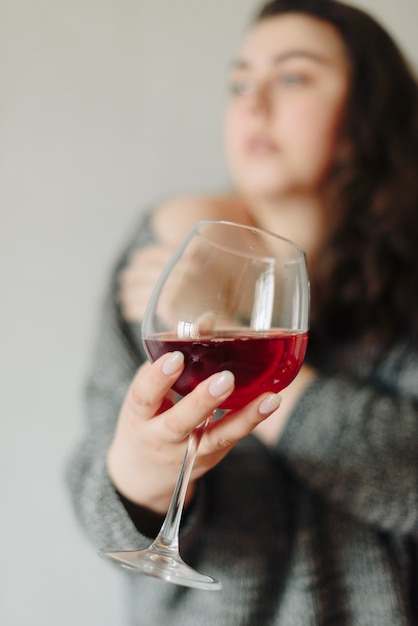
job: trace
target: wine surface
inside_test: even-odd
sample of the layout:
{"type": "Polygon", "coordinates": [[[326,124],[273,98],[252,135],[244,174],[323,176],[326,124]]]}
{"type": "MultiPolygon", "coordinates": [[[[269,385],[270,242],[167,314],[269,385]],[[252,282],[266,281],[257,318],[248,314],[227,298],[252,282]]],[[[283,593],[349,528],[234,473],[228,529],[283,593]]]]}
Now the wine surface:
{"type": "Polygon", "coordinates": [[[165,353],[178,350],[185,355],[185,369],[173,388],[176,392],[183,396],[193,390],[197,384],[214,373],[227,369],[235,374],[235,390],[220,407],[226,409],[239,409],[264,392],[280,392],[294,379],[302,364],[307,349],[308,333],[302,332],[275,330],[261,333],[248,331],[238,333],[217,331],[217,335],[195,339],[178,339],[176,335],[168,333],[156,334],[144,339],[144,343],[152,360],[155,360],[165,353]]]}

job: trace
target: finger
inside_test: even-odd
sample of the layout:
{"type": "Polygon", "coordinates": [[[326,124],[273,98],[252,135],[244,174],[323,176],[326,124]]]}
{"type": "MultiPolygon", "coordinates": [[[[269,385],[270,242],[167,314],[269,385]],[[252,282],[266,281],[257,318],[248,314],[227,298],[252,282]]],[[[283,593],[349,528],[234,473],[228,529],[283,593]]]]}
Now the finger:
{"type": "Polygon", "coordinates": [[[172,249],[161,245],[156,244],[136,250],[131,254],[126,270],[128,270],[128,279],[129,277],[129,271],[135,273],[144,267],[157,266],[161,268],[166,264],[172,253],[172,249]]]}
{"type": "Polygon", "coordinates": [[[168,411],[163,414],[154,423],[155,428],[159,428],[159,436],[165,440],[174,443],[180,442],[187,438],[192,431],[209,417],[213,414],[214,410],[231,394],[234,388],[234,376],[231,371],[226,370],[213,375],[201,383],[190,393],[183,398],[168,411]]]}
{"type": "Polygon", "coordinates": [[[155,276],[153,275],[159,276],[164,265],[160,263],[148,263],[138,267],[128,267],[121,271],[118,276],[119,287],[119,291],[125,289],[129,290],[131,288],[135,287],[143,282],[148,283],[152,282],[150,279],[150,275],[155,276]]]}
{"type": "Polygon", "coordinates": [[[126,266],[118,275],[119,284],[121,288],[128,288],[135,285],[144,280],[148,283],[147,278],[150,272],[159,275],[162,269],[166,263],[171,253],[166,247],[154,245],[137,250],[132,253],[126,266]]]}
{"type": "Polygon", "coordinates": [[[118,300],[123,317],[128,321],[142,321],[146,306],[152,293],[154,287],[161,274],[162,266],[145,266],[137,271],[130,269],[124,270],[119,277],[118,300]]]}
{"type": "Polygon", "coordinates": [[[144,286],[151,291],[161,273],[162,267],[160,266],[153,266],[149,265],[149,266],[142,268],[136,272],[130,269],[124,270],[124,273],[119,275],[118,295],[120,297],[135,291],[140,287],[144,286]]]}
{"type": "Polygon", "coordinates": [[[140,285],[135,289],[126,290],[121,292],[119,298],[120,308],[123,316],[127,321],[138,322],[142,321],[146,307],[152,293],[153,285],[148,286],[144,285],[140,285]]]}
{"type": "Polygon", "coordinates": [[[170,389],[182,372],[184,367],[184,356],[180,351],[175,351],[164,355],[147,368],[146,371],[140,370],[132,383],[127,395],[126,404],[126,409],[135,420],[145,420],[154,417],[159,410],[164,400],[170,389]]]}
{"type": "Polygon", "coordinates": [[[217,451],[224,451],[225,453],[239,441],[243,438],[251,433],[254,429],[257,426],[279,408],[281,403],[281,398],[278,394],[268,393],[261,396],[249,404],[243,409],[228,413],[219,420],[210,424],[205,433],[201,445],[201,454],[212,454],[217,451]]]}
{"type": "Polygon", "coordinates": [[[144,311],[161,272],[161,266],[156,267],[146,267],[135,273],[130,270],[126,270],[127,274],[120,277],[118,293],[118,301],[120,305],[122,313],[126,319],[134,321],[142,319],[144,311]]]}

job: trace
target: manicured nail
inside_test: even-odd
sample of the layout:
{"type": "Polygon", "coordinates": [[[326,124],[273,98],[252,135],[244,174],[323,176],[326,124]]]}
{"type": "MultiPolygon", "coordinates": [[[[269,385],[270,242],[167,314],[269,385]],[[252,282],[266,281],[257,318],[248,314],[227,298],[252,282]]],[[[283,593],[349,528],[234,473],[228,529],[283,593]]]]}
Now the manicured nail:
{"type": "Polygon", "coordinates": [[[211,382],[209,386],[209,391],[212,396],[216,398],[223,395],[233,387],[234,381],[234,376],[232,372],[225,370],[217,375],[211,382]]]}
{"type": "Polygon", "coordinates": [[[171,375],[177,372],[180,368],[184,362],[184,356],[182,352],[178,351],[174,351],[164,362],[162,366],[162,372],[166,375],[171,375]]]}
{"type": "Polygon", "coordinates": [[[260,414],[265,415],[271,413],[279,407],[281,403],[281,396],[275,394],[271,394],[263,400],[258,409],[260,414]]]}

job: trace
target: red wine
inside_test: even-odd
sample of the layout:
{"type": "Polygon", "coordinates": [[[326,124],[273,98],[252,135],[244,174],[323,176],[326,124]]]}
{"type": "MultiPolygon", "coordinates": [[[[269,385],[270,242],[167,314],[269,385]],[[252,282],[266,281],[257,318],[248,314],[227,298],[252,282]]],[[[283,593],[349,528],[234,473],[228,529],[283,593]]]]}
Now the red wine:
{"type": "Polygon", "coordinates": [[[264,392],[279,392],[293,380],[301,367],[306,352],[308,337],[307,332],[299,332],[276,330],[261,333],[241,330],[235,333],[230,331],[196,339],[178,339],[175,334],[166,333],[156,334],[143,340],[151,358],[155,360],[165,353],[178,350],[185,355],[185,367],[181,376],[172,388],[183,397],[193,390],[197,384],[214,373],[227,369],[235,374],[235,389],[220,407],[226,409],[239,409],[264,392]]]}

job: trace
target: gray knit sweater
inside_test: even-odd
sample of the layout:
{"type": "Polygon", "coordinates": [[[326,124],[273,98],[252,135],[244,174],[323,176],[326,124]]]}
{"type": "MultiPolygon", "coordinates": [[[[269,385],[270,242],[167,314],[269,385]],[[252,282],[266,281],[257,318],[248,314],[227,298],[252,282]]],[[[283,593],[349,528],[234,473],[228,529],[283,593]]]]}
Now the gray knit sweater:
{"type": "MultiPolygon", "coordinates": [[[[253,436],[246,438],[214,469],[200,480],[196,499],[182,529],[181,552],[187,563],[223,581],[223,591],[200,591],[180,587],[120,569],[130,589],[127,623],[137,626],[316,626],[398,626],[417,623],[418,557],[418,354],[401,344],[376,364],[365,354],[336,365],[332,374],[321,374],[300,399],[276,448],[268,449],[253,436]]],[[[76,514],[97,549],[136,549],[151,542],[137,530],[115,490],[106,472],[105,455],[113,434],[121,402],[137,368],[144,358],[134,327],[127,327],[120,318],[114,281],[104,306],[92,370],[86,389],[87,418],[85,435],[68,463],[67,478],[76,514]]],[[[127,251],[150,241],[152,235],[148,219],[144,220],[127,251]]],[[[102,567],[118,567],[104,562],[102,567]]]]}

